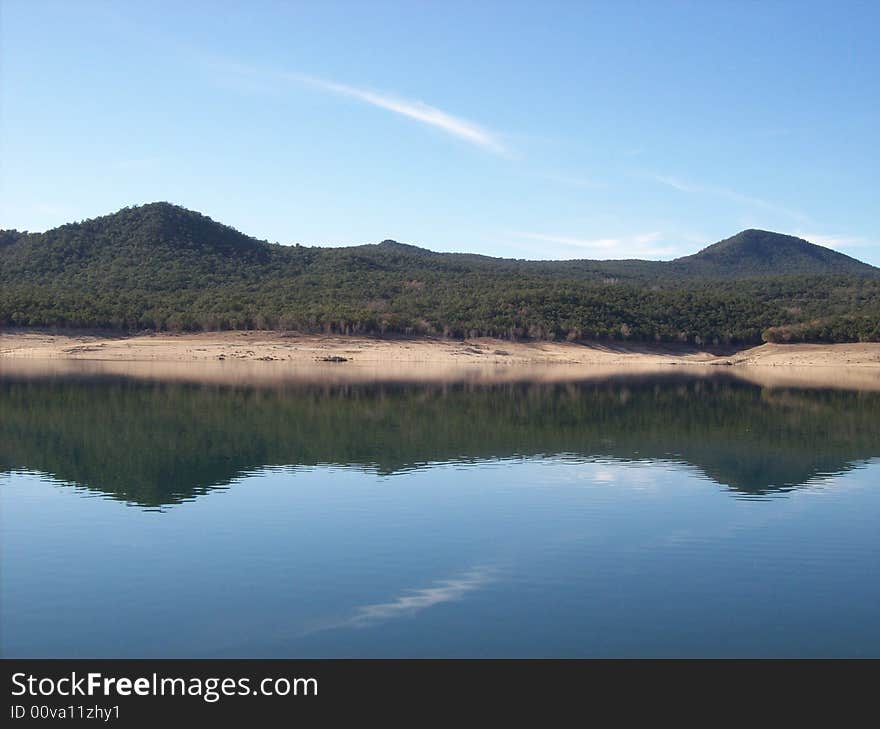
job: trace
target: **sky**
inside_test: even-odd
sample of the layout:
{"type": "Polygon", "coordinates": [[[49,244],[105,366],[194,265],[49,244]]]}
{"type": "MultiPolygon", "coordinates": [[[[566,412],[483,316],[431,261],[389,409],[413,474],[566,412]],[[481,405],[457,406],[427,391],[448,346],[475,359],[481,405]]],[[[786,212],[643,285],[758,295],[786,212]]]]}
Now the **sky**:
{"type": "Polygon", "coordinates": [[[255,237],[285,244],[350,245],[392,239],[442,251],[467,251],[514,258],[675,258],[752,227],[794,234],[880,266],[880,42],[880,2],[617,1],[597,2],[378,2],[125,2],[0,0],[0,227],[36,231],[161,199],[194,209],[255,237]]]}

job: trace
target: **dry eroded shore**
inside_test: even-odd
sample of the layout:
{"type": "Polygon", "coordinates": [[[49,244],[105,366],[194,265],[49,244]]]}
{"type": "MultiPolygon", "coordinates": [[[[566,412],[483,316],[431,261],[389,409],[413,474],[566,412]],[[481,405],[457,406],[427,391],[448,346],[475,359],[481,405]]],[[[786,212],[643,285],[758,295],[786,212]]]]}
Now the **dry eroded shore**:
{"type": "Polygon", "coordinates": [[[880,344],[794,345],[762,345],[722,355],[694,349],[659,345],[551,342],[514,342],[482,338],[470,340],[376,338],[255,331],[188,334],[150,334],[127,336],[8,331],[0,333],[0,357],[82,360],[192,362],[236,360],[312,364],[336,358],[353,363],[506,364],[625,365],[666,365],[671,364],[838,367],[843,366],[880,367],[880,344]]]}
{"type": "Polygon", "coordinates": [[[129,337],[18,331],[0,332],[0,374],[40,377],[73,373],[111,375],[151,379],[271,386],[292,380],[325,384],[379,381],[422,382],[556,382],[593,380],[685,371],[699,377],[723,372],[763,386],[828,387],[880,391],[880,344],[800,345],[764,345],[722,355],[684,348],[641,345],[547,342],[514,342],[486,339],[456,341],[437,339],[388,339],[328,336],[277,332],[242,332],[138,335],[129,337]]]}

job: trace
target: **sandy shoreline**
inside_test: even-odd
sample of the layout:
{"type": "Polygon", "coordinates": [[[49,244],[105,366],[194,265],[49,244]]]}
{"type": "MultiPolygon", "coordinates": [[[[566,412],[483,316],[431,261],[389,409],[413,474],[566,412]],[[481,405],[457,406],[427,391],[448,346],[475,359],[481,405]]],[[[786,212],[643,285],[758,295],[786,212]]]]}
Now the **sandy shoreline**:
{"type": "Polygon", "coordinates": [[[722,354],[681,347],[631,343],[515,342],[482,338],[467,340],[351,337],[260,331],[218,332],[191,334],[147,334],[128,336],[89,334],[65,334],[14,330],[0,332],[0,358],[22,358],[125,361],[201,362],[212,361],[286,362],[295,364],[334,363],[398,363],[527,365],[548,364],[603,366],[626,365],[747,365],[751,366],[880,367],[880,343],[822,345],[804,344],[784,345],[768,344],[722,354]]]}
{"type": "Polygon", "coordinates": [[[800,345],[765,345],[719,355],[688,348],[640,345],[552,342],[515,342],[487,339],[460,341],[436,339],[387,339],[273,332],[231,332],[192,334],[152,334],[127,337],[23,331],[0,332],[0,374],[29,377],[50,377],[69,374],[106,375],[193,382],[273,386],[292,381],[325,384],[389,381],[402,382],[471,382],[476,383],[597,381],[615,378],[681,373],[701,377],[725,373],[758,385],[880,390],[880,344],[800,345]]]}

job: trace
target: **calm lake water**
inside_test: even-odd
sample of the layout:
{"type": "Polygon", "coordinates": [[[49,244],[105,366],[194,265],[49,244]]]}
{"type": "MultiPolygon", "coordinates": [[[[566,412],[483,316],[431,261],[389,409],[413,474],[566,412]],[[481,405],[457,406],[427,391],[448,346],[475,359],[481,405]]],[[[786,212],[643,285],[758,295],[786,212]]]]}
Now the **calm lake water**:
{"type": "Polygon", "coordinates": [[[0,645],[4,656],[138,657],[535,656],[880,656],[880,392],[758,387],[728,376],[631,378],[550,385],[295,385],[256,388],[159,382],[118,377],[25,377],[0,375],[0,645]]]}

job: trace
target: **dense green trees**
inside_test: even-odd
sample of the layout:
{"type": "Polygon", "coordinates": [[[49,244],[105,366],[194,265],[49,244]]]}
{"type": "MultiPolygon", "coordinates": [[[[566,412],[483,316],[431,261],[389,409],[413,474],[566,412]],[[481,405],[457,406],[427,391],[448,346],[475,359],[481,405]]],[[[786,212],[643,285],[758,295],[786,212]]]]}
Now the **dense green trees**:
{"type": "Polygon", "coordinates": [[[787,236],[749,230],[693,256],[668,263],[644,261],[529,262],[463,254],[440,254],[388,241],[378,245],[333,249],[269,245],[182,208],[158,202],[35,235],[6,231],[0,235],[0,324],[16,326],[98,327],[125,330],[205,330],[273,328],[345,333],[387,333],[553,339],[601,338],[700,343],[750,343],[762,341],[880,341],[880,277],[875,269],[842,255],[787,236]]]}

